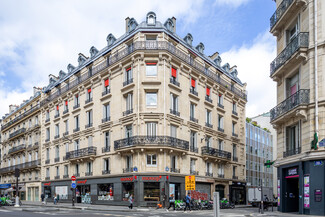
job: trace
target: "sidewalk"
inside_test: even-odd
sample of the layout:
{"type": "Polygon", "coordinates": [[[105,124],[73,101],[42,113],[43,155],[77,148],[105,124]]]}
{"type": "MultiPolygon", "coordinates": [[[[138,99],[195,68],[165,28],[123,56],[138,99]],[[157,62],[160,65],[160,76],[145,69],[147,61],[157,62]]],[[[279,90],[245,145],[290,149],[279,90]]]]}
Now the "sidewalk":
{"type": "MultiPolygon", "coordinates": [[[[135,207],[131,210],[126,206],[119,206],[105,205],[101,205],[85,204],[75,203],[75,206],[72,206],[72,203],[59,203],[56,205],[52,204],[54,202],[48,203],[45,205],[40,202],[28,201],[22,201],[22,206],[19,208],[24,210],[22,211],[29,211],[35,209],[36,207],[44,209],[44,208],[51,209],[75,209],[84,210],[105,211],[113,211],[124,212],[145,211],[150,211],[150,208],[135,207]]],[[[13,208],[14,209],[16,207],[4,207],[9,209],[13,208]]]]}

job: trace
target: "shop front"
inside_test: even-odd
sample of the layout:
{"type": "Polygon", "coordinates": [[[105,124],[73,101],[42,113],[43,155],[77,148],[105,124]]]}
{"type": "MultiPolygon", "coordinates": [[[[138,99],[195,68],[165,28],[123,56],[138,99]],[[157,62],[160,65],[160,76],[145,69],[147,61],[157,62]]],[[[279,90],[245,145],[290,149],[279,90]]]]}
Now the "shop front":
{"type": "Polygon", "coordinates": [[[33,183],[26,183],[26,190],[27,188],[26,194],[27,192],[26,199],[28,201],[40,201],[40,194],[41,184],[40,182],[37,182],[33,183]]]}
{"type": "Polygon", "coordinates": [[[240,182],[232,182],[231,186],[230,184],[229,187],[229,193],[230,191],[229,200],[232,202],[237,205],[242,205],[246,204],[246,183],[240,182]]]}

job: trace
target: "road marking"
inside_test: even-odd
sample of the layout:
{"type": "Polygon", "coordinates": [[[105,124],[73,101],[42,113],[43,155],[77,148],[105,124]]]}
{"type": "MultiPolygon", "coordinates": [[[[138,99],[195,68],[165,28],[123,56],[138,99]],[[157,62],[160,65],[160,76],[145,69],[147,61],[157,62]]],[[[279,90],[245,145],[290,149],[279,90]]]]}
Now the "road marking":
{"type": "Polygon", "coordinates": [[[0,208],[0,212],[12,212],[9,210],[1,210],[0,208]]]}

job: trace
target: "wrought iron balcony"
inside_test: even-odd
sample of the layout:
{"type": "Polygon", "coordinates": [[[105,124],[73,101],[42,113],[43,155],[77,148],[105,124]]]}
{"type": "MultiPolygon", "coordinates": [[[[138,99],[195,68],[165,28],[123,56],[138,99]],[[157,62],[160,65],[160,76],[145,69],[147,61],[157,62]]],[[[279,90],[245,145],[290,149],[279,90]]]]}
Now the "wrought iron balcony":
{"type": "Polygon", "coordinates": [[[180,173],[180,169],[172,168],[170,168],[170,172],[175,173],[180,173]]]}
{"type": "Polygon", "coordinates": [[[309,103],[309,93],[310,93],[309,89],[301,89],[289,97],[285,100],[278,104],[277,106],[270,110],[270,118],[272,122],[274,120],[286,113],[301,105],[308,105],[309,103]]]}
{"type": "Polygon", "coordinates": [[[270,66],[270,76],[272,76],[281,66],[285,64],[287,60],[289,60],[292,55],[301,48],[308,48],[309,40],[309,33],[307,32],[300,32],[286,47],[271,63],[270,66]]]}
{"type": "Polygon", "coordinates": [[[45,160],[45,164],[49,164],[50,163],[50,159],[46,159],[48,160],[45,160]]]}
{"type": "Polygon", "coordinates": [[[58,139],[60,137],[59,133],[58,135],[56,135],[55,134],[54,139],[58,139]]]}
{"type": "Polygon", "coordinates": [[[206,127],[213,128],[213,125],[209,123],[205,123],[205,125],[206,127]]]}
{"type": "Polygon", "coordinates": [[[229,152],[217,149],[205,146],[201,148],[202,155],[207,155],[215,157],[223,158],[229,160],[231,159],[231,153],[229,152]]]}
{"type": "Polygon", "coordinates": [[[74,133],[80,131],[80,128],[78,127],[73,130],[74,133]]]}
{"type": "Polygon", "coordinates": [[[104,96],[110,93],[110,88],[107,88],[109,89],[105,89],[102,93],[102,96],[104,96]]]}
{"type": "Polygon", "coordinates": [[[59,162],[60,161],[60,157],[56,157],[54,160],[54,162],[59,162]]]}
{"type": "Polygon", "coordinates": [[[102,153],[110,152],[110,146],[106,146],[108,147],[103,147],[102,149],[102,153]]]}
{"type": "Polygon", "coordinates": [[[45,143],[49,142],[50,140],[50,138],[46,138],[48,139],[45,139],[45,143]]]}
{"type": "Polygon", "coordinates": [[[63,136],[65,136],[69,135],[69,131],[67,131],[63,133],[63,136]]]}
{"type": "Polygon", "coordinates": [[[60,115],[58,112],[54,117],[55,119],[61,116],[60,115]]]}
{"type": "Polygon", "coordinates": [[[125,116],[133,113],[133,109],[128,109],[130,110],[127,110],[123,112],[123,116],[125,116]]]}
{"type": "Polygon", "coordinates": [[[25,150],[26,149],[26,145],[25,144],[21,144],[21,145],[14,147],[13,146],[10,150],[9,148],[8,154],[10,154],[25,150]]]}
{"type": "Polygon", "coordinates": [[[205,100],[211,103],[213,103],[212,99],[211,98],[211,97],[206,95],[205,98],[205,100]]]}
{"type": "Polygon", "coordinates": [[[26,132],[26,128],[23,128],[19,129],[9,135],[9,139],[10,139],[21,134],[26,132]]]}
{"type": "Polygon", "coordinates": [[[218,102],[218,107],[219,107],[223,109],[224,109],[224,105],[223,105],[219,103],[218,102]]]}
{"type": "Polygon", "coordinates": [[[47,118],[45,121],[45,123],[48,123],[50,120],[50,118],[47,118]]]}
{"type": "Polygon", "coordinates": [[[172,78],[170,78],[170,83],[175,85],[179,87],[180,85],[180,84],[176,79],[172,78]]]}
{"type": "Polygon", "coordinates": [[[50,177],[45,177],[45,180],[50,180],[50,177]]]}
{"type": "Polygon", "coordinates": [[[238,137],[238,133],[237,135],[236,133],[232,132],[232,136],[234,137],[238,137]]]}
{"type": "Polygon", "coordinates": [[[33,146],[33,148],[35,148],[39,147],[39,143],[37,142],[35,142],[33,146]]]}
{"type": "Polygon", "coordinates": [[[127,168],[123,168],[123,173],[129,173],[134,171],[134,167],[131,167],[127,168]]]}
{"type": "Polygon", "coordinates": [[[58,175],[53,178],[56,180],[60,179],[60,175],[58,175]]]}
{"type": "Polygon", "coordinates": [[[220,127],[218,127],[218,131],[219,131],[223,133],[224,133],[224,129],[220,127]]]}
{"type": "Polygon", "coordinates": [[[238,176],[234,176],[233,174],[232,179],[238,180],[238,176]]]}
{"type": "Polygon", "coordinates": [[[110,117],[106,117],[102,119],[102,123],[104,123],[110,121],[110,117]]]}
{"type": "Polygon", "coordinates": [[[195,89],[191,88],[190,89],[190,93],[195,95],[198,96],[198,93],[195,89]]]}
{"type": "Polygon", "coordinates": [[[180,112],[176,110],[170,109],[170,113],[177,116],[180,116],[180,112]]]}
{"type": "Polygon", "coordinates": [[[123,81],[123,86],[129,85],[129,84],[133,83],[133,78],[132,78],[130,79],[129,79],[124,82],[123,81]]]}
{"type": "Polygon", "coordinates": [[[69,178],[69,176],[70,175],[67,174],[63,175],[63,178],[69,178]]]}
{"type": "Polygon", "coordinates": [[[224,174],[218,174],[218,178],[224,178],[224,174]]]}
{"type": "Polygon", "coordinates": [[[206,171],[205,176],[213,177],[213,173],[207,172],[206,171]]]}
{"type": "Polygon", "coordinates": [[[72,108],[75,109],[76,109],[80,107],[80,103],[79,103],[72,108]]]}
{"type": "Polygon", "coordinates": [[[198,153],[198,148],[193,145],[190,146],[190,151],[193,152],[198,153]]]}
{"type": "Polygon", "coordinates": [[[87,104],[93,101],[93,100],[92,96],[91,98],[89,98],[85,100],[85,104],[87,104]]]}
{"type": "Polygon", "coordinates": [[[167,136],[134,136],[127,138],[123,139],[114,141],[114,149],[117,150],[124,148],[139,146],[150,145],[164,146],[181,149],[184,150],[189,150],[189,144],[187,141],[167,136]]]}
{"type": "Polygon", "coordinates": [[[232,113],[233,115],[238,116],[238,113],[237,112],[233,110],[232,113]]]}
{"type": "Polygon", "coordinates": [[[86,171],[85,176],[93,176],[93,172],[87,172],[86,171]]]}
{"type": "Polygon", "coordinates": [[[190,120],[196,123],[198,123],[198,119],[194,118],[195,117],[190,116],[190,120]]]}
{"type": "Polygon", "coordinates": [[[102,175],[109,174],[110,174],[110,170],[102,170],[102,175]]]}
{"type": "Polygon", "coordinates": [[[67,109],[64,110],[63,113],[64,114],[68,113],[69,111],[68,107],[67,109]]]}
{"type": "Polygon", "coordinates": [[[286,150],[287,151],[283,152],[283,156],[284,158],[287,157],[299,154],[301,153],[301,147],[298,147],[298,148],[286,150]]]}
{"type": "Polygon", "coordinates": [[[88,157],[94,155],[96,155],[96,152],[97,148],[95,147],[87,147],[89,148],[78,149],[80,150],[71,151],[66,153],[66,160],[70,160],[79,158],[88,157]]]}
{"type": "Polygon", "coordinates": [[[76,177],[80,177],[80,173],[74,173],[75,178],[76,177]]]}
{"type": "Polygon", "coordinates": [[[86,129],[92,127],[93,125],[93,123],[89,123],[86,125],[85,126],[86,129]]]}
{"type": "Polygon", "coordinates": [[[190,174],[193,175],[199,175],[199,171],[190,170],[190,174]]]}
{"type": "Polygon", "coordinates": [[[270,29],[274,28],[273,27],[279,20],[287,10],[294,0],[283,0],[280,4],[277,9],[271,17],[270,20],[270,29]]]}
{"type": "Polygon", "coordinates": [[[233,156],[233,160],[234,162],[238,162],[238,157],[233,156]]]}

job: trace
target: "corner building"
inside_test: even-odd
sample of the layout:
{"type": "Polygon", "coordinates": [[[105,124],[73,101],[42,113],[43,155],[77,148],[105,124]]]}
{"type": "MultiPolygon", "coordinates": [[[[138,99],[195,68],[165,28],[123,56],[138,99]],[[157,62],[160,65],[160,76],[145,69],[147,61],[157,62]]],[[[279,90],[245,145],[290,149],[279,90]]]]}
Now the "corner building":
{"type": "Polygon", "coordinates": [[[318,0],[276,0],[277,10],[271,18],[271,33],[277,37],[277,56],[271,64],[270,71],[270,77],[277,82],[277,99],[278,105],[271,110],[271,123],[277,131],[277,159],[274,165],[277,167],[278,178],[277,182],[278,196],[278,210],[282,212],[299,212],[300,214],[325,215],[325,202],[324,197],[325,177],[324,117],[325,119],[324,100],[325,93],[324,84],[324,42],[325,36],[324,1],[318,0]],[[318,138],[317,148],[311,146],[311,142],[315,139],[315,134],[318,138]]]}
{"type": "Polygon", "coordinates": [[[146,21],[139,24],[135,19],[126,18],[126,33],[117,39],[110,33],[107,38],[107,46],[101,50],[91,47],[89,57],[79,53],[78,66],[68,65],[68,73],[61,71],[58,77],[51,76],[49,84],[43,91],[41,104],[42,116],[42,189],[50,199],[55,193],[60,195],[60,201],[71,201],[71,175],[77,176],[77,202],[100,204],[127,204],[128,196],[133,193],[136,206],[154,206],[163,200],[164,195],[174,194],[177,200],[185,196],[185,175],[196,175],[196,191],[209,199],[215,190],[220,191],[221,195],[239,203],[245,203],[245,107],[246,101],[245,86],[237,77],[237,71],[235,67],[230,68],[229,64],[221,65],[221,58],[217,53],[210,57],[204,55],[204,44],[192,46],[193,37],[189,34],[183,39],[176,35],[176,18],[168,19],[164,24],[156,20],[156,14],[151,12],[146,15],[146,21]]]}

